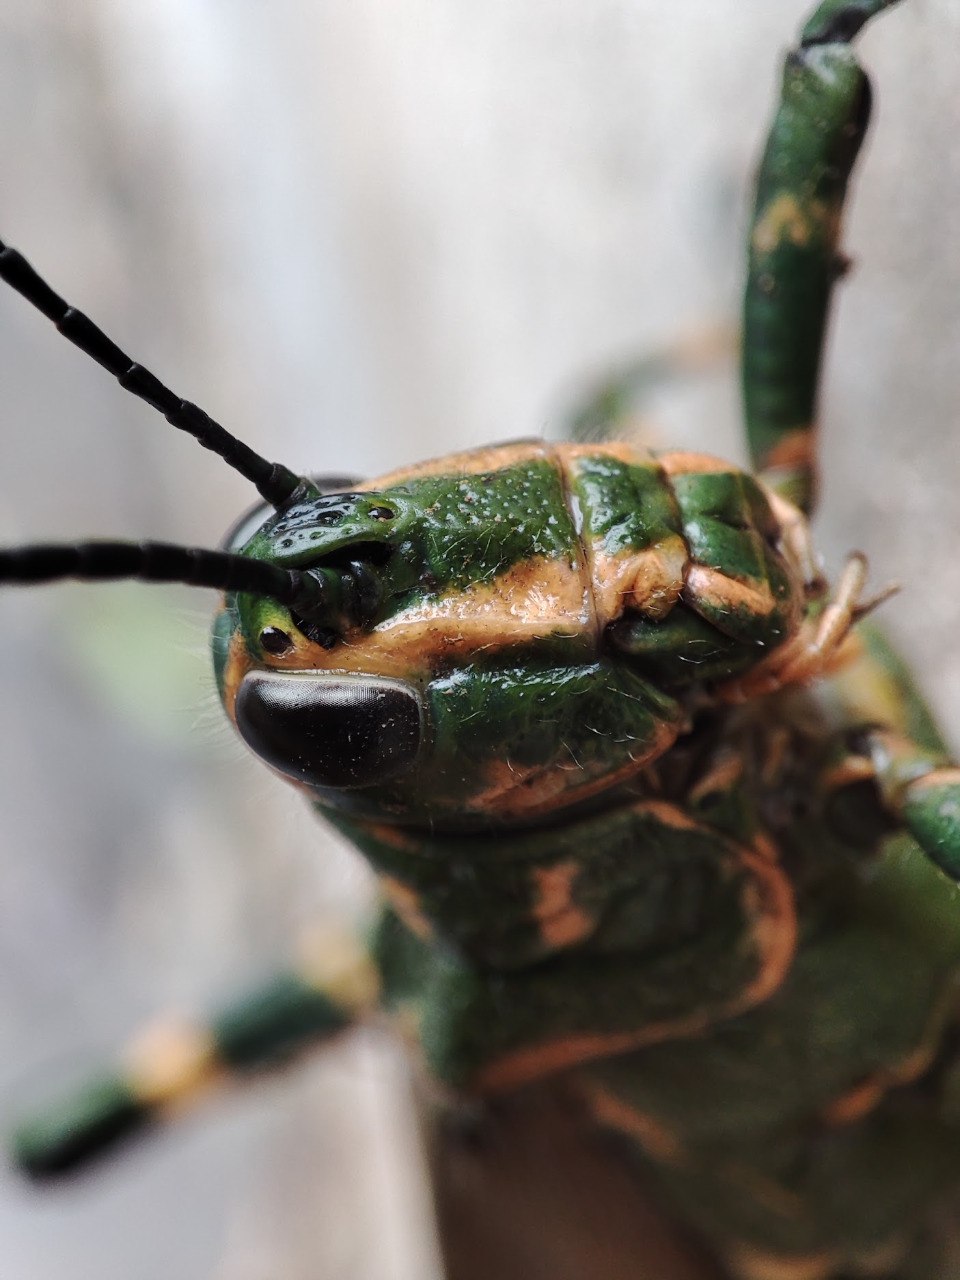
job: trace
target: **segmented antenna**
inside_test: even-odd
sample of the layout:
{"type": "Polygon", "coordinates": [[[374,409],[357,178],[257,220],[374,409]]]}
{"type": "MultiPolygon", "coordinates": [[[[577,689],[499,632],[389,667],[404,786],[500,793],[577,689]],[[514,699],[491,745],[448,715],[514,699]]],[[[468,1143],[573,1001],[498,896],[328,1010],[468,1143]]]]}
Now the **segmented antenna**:
{"type": "Polygon", "coordinates": [[[282,507],[301,483],[301,479],[281,464],[269,462],[231,434],[196,405],[175,395],[148,370],[134,361],[117,346],[83,313],[71,306],[52,290],[20,253],[0,242],[0,277],[55,324],[59,332],[113,375],[122,387],[158,410],[171,425],[194,436],[200,444],[218,454],[233,468],[253,482],[264,499],[276,508],[282,507]]]}
{"type": "Polygon", "coordinates": [[[232,553],[153,542],[132,543],[112,541],[95,541],[70,544],[44,544],[0,549],[0,582],[29,585],[69,578],[85,580],[136,579],[149,582],[174,582],[223,590],[259,593],[307,614],[324,605],[324,581],[308,572],[283,569],[264,561],[232,553]]]}

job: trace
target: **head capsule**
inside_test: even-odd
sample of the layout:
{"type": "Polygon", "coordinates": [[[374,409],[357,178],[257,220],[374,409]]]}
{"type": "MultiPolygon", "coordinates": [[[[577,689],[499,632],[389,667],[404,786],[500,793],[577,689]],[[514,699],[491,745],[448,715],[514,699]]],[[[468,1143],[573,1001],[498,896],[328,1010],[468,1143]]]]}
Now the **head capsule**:
{"type": "Polygon", "coordinates": [[[344,493],[301,496],[251,531],[248,523],[236,533],[243,555],[301,573],[313,590],[292,605],[249,592],[229,594],[215,628],[220,695],[241,736],[265,761],[327,808],[374,821],[446,829],[482,829],[547,820],[626,783],[665,752],[689,724],[692,695],[753,668],[797,632],[803,610],[806,573],[760,486],[733,467],[636,457],[619,447],[548,447],[538,443],[508,446],[444,459],[344,493]]]}

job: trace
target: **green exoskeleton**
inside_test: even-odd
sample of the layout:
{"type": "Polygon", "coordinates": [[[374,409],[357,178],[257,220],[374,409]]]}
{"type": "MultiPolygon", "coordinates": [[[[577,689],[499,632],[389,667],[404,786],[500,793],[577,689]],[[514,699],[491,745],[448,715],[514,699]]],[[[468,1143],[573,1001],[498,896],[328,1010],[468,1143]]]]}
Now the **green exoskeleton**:
{"type": "Polygon", "coordinates": [[[849,46],[862,25],[894,0],[826,0],[786,61],[781,101],[762,165],[751,231],[743,348],[746,429],[755,475],[700,453],[646,454],[609,438],[556,445],[525,441],[444,458],[335,491],[258,456],[144,370],[50,289],[14,250],[0,246],[0,275],[134,392],[254,481],[266,504],[241,522],[218,553],[149,543],[21,547],[0,552],[0,579],[13,582],[139,577],[222,588],[212,645],[220,700],[243,741],[356,844],[378,872],[382,915],[354,954],[312,944],[276,981],[203,1024],[173,1024],[140,1041],[121,1068],[23,1126],[14,1142],[22,1167],[38,1178],[71,1168],[226,1075],[269,1067],[368,1017],[390,1017],[448,1098],[476,1100],[561,1081],[571,1104],[628,1138],[628,1160],[736,1280],[934,1279],[958,1274],[945,1219],[960,1192],[954,991],[960,966],[960,777],[898,659],[861,619],[879,600],[866,594],[866,560],[855,553],[832,587],[822,579],[807,524],[814,503],[816,388],[846,186],[868,121],[870,88],[849,46]]]}

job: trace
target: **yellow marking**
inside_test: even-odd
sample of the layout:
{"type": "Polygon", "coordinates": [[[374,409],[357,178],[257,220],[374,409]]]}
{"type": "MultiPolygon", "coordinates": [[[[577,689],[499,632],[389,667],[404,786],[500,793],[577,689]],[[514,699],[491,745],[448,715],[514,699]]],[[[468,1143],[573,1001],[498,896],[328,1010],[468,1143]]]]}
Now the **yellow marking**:
{"type": "Polygon", "coordinates": [[[953,786],[960,785],[960,767],[943,767],[934,769],[925,775],[917,778],[909,784],[909,789],[914,792],[932,789],[942,786],[953,786]]]}
{"type": "Polygon", "coordinates": [[[483,1067],[472,1083],[479,1091],[495,1093],[515,1089],[552,1074],[598,1058],[612,1056],[676,1036],[693,1035],[702,1028],[699,1019],[689,1018],[668,1024],[656,1024],[641,1031],[610,1033],[580,1033],[515,1050],[483,1067]]]}
{"type": "Polygon", "coordinates": [[[784,192],[774,198],[757,221],[752,234],[752,247],[757,254],[768,255],[785,241],[802,248],[808,244],[814,224],[823,222],[827,213],[826,206],[819,202],[810,201],[805,209],[793,194],[784,192]]]}
{"type": "Polygon", "coordinates": [[[829,790],[838,789],[855,783],[875,779],[876,771],[872,761],[866,757],[858,756],[847,756],[844,760],[824,772],[821,779],[824,787],[829,790]]]}
{"type": "Polygon", "coordinates": [[[591,573],[598,627],[602,629],[629,609],[634,609],[653,620],[660,620],[668,614],[679,598],[684,582],[684,571],[690,558],[686,545],[680,535],[671,535],[656,544],[641,551],[630,551],[609,555],[601,549],[592,549],[591,573]]]}
{"type": "Polygon", "coordinates": [[[423,911],[419,895],[409,886],[394,877],[388,876],[379,876],[379,883],[381,888],[393,909],[410,931],[418,938],[428,942],[433,936],[433,926],[423,911]]]}
{"type": "Polygon", "coordinates": [[[706,829],[692,818],[681,808],[665,801],[655,800],[647,800],[637,804],[635,808],[637,812],[648,814],[654,817],[664,825],[679,830],[698,830],[702,831],[706,829]]]}
{"type": "Polygon", "coordinates": [[[920,1078],[931,1067],[939,1047],[940,1034],[945,1018],[950,1012],[950,997],[946,996],[942,1002],[942,1007],[935,1010],[927,1034],[928,1038],[926,1043],[922,1043],[914,1050],[898,1063],[893,1064],[886,1069],[886,1074],[892,1083],[899,1085],[910,1083],[920,1078]]]}
{"type": "Polygon", "coordinates": [[[689,558],[686,544],[679,535],[672,535],[637,556],[637,572],[625,603],[654,620],[659,620],[666,616],[675,605],[682,589],[685,569],[689,558]]]}
{"type": "Polygon", "coordinates": [[[126,1074],[129,1087],[140,1102],[148,1106],[169,1106],[189,1099],[226,1076],[217,1061],[215,1040],[209,1030],[190,1023],[186,1020],[168,1016],[147,1026],[131,1044],[125,1056],[127,1061],[126,1074]]]}
{"type": "Polygon", "coordinates": [[[657,461],[668,476],[693,473],[700,474],[725,473],[736,473],[739,469],[728,462],[712,455],[689,451],[672,451],[658,456],[657,461]]]}
{"type": "Polygon", "coordinates": [[[234,708],[238,689],[244,675],[253,668],[254,662],[244,641],[242,634],[237,630],[231,635],[223,678],[224,687],[223,698],[224,707],[229,718],[234,721],[234,708]]]}
{"type": "Polygon", "coordinates": [[[804,585],[812,584],[819,579],[819,566],[811,538],[808,520],[796,506],[774,490],[760,482],[775,519],[780,527],[780,549],[789,566],[795,569],[804,585]]]}
{"type": "Polygon", "coordinates": [[[721,751],[706,773],[700,777],[688,793],[689,801],[696,802],[712,794],[730,789],[741,779],[743,772],[743,761],[741,756],[733,751],[721,751]]]}
{"type": "Polygon", "coordinates": [[[756,919],[753,937],[760,953],[760,969],[756,978],[747,991],[743,1008],[751,1007],[772,995],[781,985],[792,963],[797,943],[797,922],[792,889],[789,881],[779,866],[777,857],[770,858],[770,840],[764,840],[759,849],[744,850],[740,858],[755,875],[752,887],[759,892],[756,904],[756,919]]]}
{"type": "Polygon", "coordinates": [[[294,962],[297,973],[309,985],[326,995],[341,1008],[353,1014],[361,1014],[376,1008],[381,987],[379,971],[367,951],[353,934],[325,922],[303,931],[297,939],[294,962]]]}
{"type": "Polygon", "coordinates": [[[606,441],[602,442],[577,444],[560,444],[556,449],[565,470],[569,470],[569,464],[582,458],[606,457],[632,465],[654,464],[656,460],[651,452],[623,441],[606,441]]]}
{"type": "Polygon", "coordinates": [[[826,1251],[803,1256],[789,1256],[767,1253],[747,1244],[727,1246],[723,1251],[730,1270],[741,1280],[828,1280],[840,1271],[851,1272],[863,1277],[884,1277],[896,1270],[902,1264],[907,1253],[907,1246],[900,1236],[868,1250],[860,1250],[846,1257],[838,1251],[826,1251]]]}
{"type": "Polygon", "coordinates": [[[729,1246],[723,1250],[731,1272],[741,1280],[828,1280],[842,1263],[842,1257],[838,1252],[825,1251],[803,1256],[784,1256],[765,1252],[746,1244],[729,1246]]]}
{"type": "Polygon", "coordinates": [[[476,584],[416,605],[379,625],[374,631],[384,634],[412,625],[452,620],[462,627],[476,626],[485,633],[504,626],[517,634],[530,630],[540,634],[561,630],[568,634],[579,634],[591,624],[592,617],[587,604],[583,570],[578,562],[542,557],[531,557],[515,564],[487,583],[476,584]]]}
{"type": "Polygon", "coordinates": [[[486,787],[474,795],[467,804],[470,809],[503,817],[528,818],[551,812],[561,798],[565,804],[588,799],[631,779],[673,745],[679,733],[679,727],[664,723],[658,725],[644,752],[628,759],[619,769],[590,774],[573,760],[546,766],[519,767],[508,761],[491,761],[485,769],[486,787]]]}
{"type": "MultiPolygon", "coordinates": [[[[690,555],[680,534],[668,534],[657,543],[639,550],[629,549],[610,554],[591,538],[585,539],[584,549],[588,564],[588,580],[592,589],[594,613],[598,634],[627,610],[634,609],[653,620],[660,620],[667,616],[678,600],[683,587],[683,574],[690,555]]],[[[609,458],[634,466],[659,466],[658,460],[622,442],[611,442],[600,445],[560,446],[561,462],[569,483],[576,481],[576,461],[583,459],[609,458]]]]}
{"type": "Polygon", "coordinates": [[[813,631],[805,631],[789,640],[745,676],[718,687],[719,698],[727,703],[741,703],[764,694],[773,694],[790,685],[802,685],[826,676],[835,676],[837,672],[863,655],[863,646],[858,635],[851,631],[831,654],[823,655],[820,671],[795,672],[786,673],[786,669],[799,652],[802,656],[812,637],[813,631]]]}
{"type": "Polygon", "coordinates": [[[833,598],[822,611],[816,621],[813,639],[788,661],[782,673],[784,683],[798,683],[822,672],[825,663],[831,659],[848,634],[857,614],[868,571],[867,559],[860,553],[854,552],[848,558],[833,598]]]}
{"type": "Polygon", "coordinates": [[[376,491],[423,478],[448,475],[454,477],[494,472],[528,462],[541,460],[556,463],[557,450],[541,441],[526,441],[461,452],[427,460],[416,465],[399,469],[358,485],[357,491],[376,491]]]}
{"type": "MultiPolygon", "coordinates": [[[[540,560],[517,565],[494,582],[415,607],[391,618],[370,632],[355,632],[329,651],[294,633],[294,649],[270,662],[266,669],[278,670],[376,673],[400,678],[429,669],[434,661],[514,645],[553,635],[582,636],[586,647],[592,648],[595,631],[588,592],[581,584],[575,567],[563,562],[540,560]]],[[[232,642],[225,685],[225,706],[232,719],[237,688],[244,673],[256,666],[238,635],[232,642]]]]}
{"type": "Polygon", "coordinates": [[[585,1089],[587,1105],[598,1122],[632,1138],[652,1157],[664,1163],[679,1166],[684,1163],[684,1152],[678,1137],[655,1118],[634,1108],[613,1093],[600,1086],[588,1084],[585,1089]]]}
{"type": "Polygon", "coordinates": [[[753,843],[753,847],[757,854],[766,860],[773,863],[779,862],[780,858],[779,850],[773,840],[765,833],[760,833],[754,836],[753,843]]]}
{"type": "Polygon", "coordinates": [[[423,855],[423,850],[419,838],[401,827],[387,823],[366,822],[361,824],[369,831],[371,837],[393,849],[423,855]]]}
{"type": "Polygon", "coordinates": [[[776,603],[768,583],[764,581],[756,585],[751,585],[703,565],[693,564],[688,571],[684,595],[690,606],[699,612],[702,604],[723,611],[746,611],[764,618],[774,611],[776,603]]]}
{"type": "Polygon", "coordinates": [[[920,1043],[899,1061],[888,1065],[865,1079],[825,1107],[821,1113],[823,1120],[829,1124],[842,1124],[855,1122],[871,1111],[893,1087],[913,1083],[929,1070],[939,1050],[943,1027],[947,1019],[952,1016],[953,995],[948,991],[934,1008],[920,1043]]]}
{"type": "Polygon", "coordinates": [[[762,468],[812,469],[816,460],[816,435],[812,424],[805,424],[788,432],[769,450],[763,455],[762,468]]]}
{"type": "Polygon", "coordinates": [[[860,599],[867,572],[866,558],[860,553],[851,553],[833,598],[816,619],[805,618],[793,635],[744,675],[721,684],[718,691],[721,702],[741,702],[829,674],[857,658],[862,652],[862,644],[851,628],[861,612],[860,599]]]}
{"type": "Polygon", "coordinates": [[[268,669],[374,673],[398,677],[430,671],[435,662],[508,647],[555,635],[581,639],[586,653],[594,651],[596,628],[584,566],[575,561],[537,557],[518,563],[488,583],[469,586],[417,604],[388,619],[369,631],[354,630],[330,651],[293,632],[294,647],[285,654],[269,660],[268,669]]]}
{"type": "Polygon", "coordinates": [[[595,926],[595,920],[572,900],[573,884],[580,870],[579,864],[572,859],[547,867],[535,867],[530,870],[534,897],[533,914],[539,926],[542,939],[550,948],[557,949],[574,945],[589,936],[595,926]]]}
{"type": "MultiPolygon", "coordinates": [[[[757,975],[724,1004],[627,1031],[615,1032],[581,1032],[513,1050],[483,1067],[472,1082],[481,1092],[498,1092],[523,1086],[547,1075],[570,1068],[593,1059],[611,1056],[672,1039],[696,1037],[717,1021],[737,1015],[769,998],[782,984],[792,962],[797,940],[797,921],[791,884],[783,872],[764,855],[750,849],[733,846],[749,876],[744,890],[743,907],[752,924],[751,938],[757,953],[757,975]]],[[[649,802],[637,808],[653,812],[652,805],[672,811],[673,806],[660,806],[660,802],[649,802]]]]}
{"type": "Polygon", "coordinates": [[[835,1099],[821,1110],[821,1118],[827,1125],[842,1125],[856,1122],[873,1110],[887,1091],[889,1082],[879,1077],[871,1077],[835,1099]]]}

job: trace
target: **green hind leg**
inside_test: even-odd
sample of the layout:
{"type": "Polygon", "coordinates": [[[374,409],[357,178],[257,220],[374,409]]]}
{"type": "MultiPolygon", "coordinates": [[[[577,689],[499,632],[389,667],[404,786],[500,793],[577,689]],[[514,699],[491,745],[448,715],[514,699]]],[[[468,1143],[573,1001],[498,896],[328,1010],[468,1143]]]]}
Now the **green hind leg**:
{"type": "Polygon", "coordinates": [[[825,0],[804,27],[799,44],[786,58],[780,103],[770,131],[760,167],[748,249],[748,277],[743,310],[742,378],[746,429],[754,469],[785,496],[808,512],[814,506],[816,479],[816,402],[824,336],[832,288],[845,266],[838,248],[841,217],[849,177],[866,130],[870,109],[870,85],[848,45],[864,23],[898,0],[825,0]]]}
{"type": "Polygon", "coordinates": [[[960,883],[960,769],[943,754],[929,750],[909,738],[888,730],[878,729],[867,732],[866,742],[876,773],[877,781],[887,807],[903,824],[930,859],[953,880],[960,883]]]}
{"type": "Polygon", "coordinates": [[[345,940],[321,935],[302,938],[296,963],[204,1022],[175,1018],[159,1019],[132,1042],[118,1065],[22,1123],[12,1136],[12,1155],[17,1166],[30,1177],[41,1179],[68,1173],[222,1087],[280,1065],[358,1021],[377,1004],[378,978],[369,956],[345,940]]]}
{"type": "Polygon", "coordinates": [[[873,777],[888,814],[907,830],[926,855],[953,880],[960,882],[960,769],[950,758],[942,736],[900,658],[876,629],[862,626],[859,633],[864,644],[864,655],[833,678],[825,696],[836,698],[846,722],[866,726],[859,732],[857,750],[873,777]]]}

